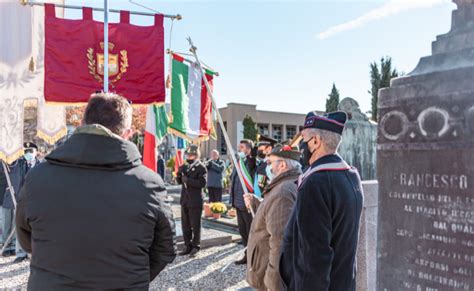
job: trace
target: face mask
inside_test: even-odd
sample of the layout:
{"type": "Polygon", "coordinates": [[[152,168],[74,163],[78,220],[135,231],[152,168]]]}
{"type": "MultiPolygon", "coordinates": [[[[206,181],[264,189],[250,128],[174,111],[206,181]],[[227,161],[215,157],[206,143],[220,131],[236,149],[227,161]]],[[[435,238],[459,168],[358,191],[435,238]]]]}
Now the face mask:
{"type": "Polygon", "coordinates": [[[310,166],[310,160],[312,155],[314,151],[313,152],[309,150],[309,148],[308,143],[314,138],[311,138],[311,139],[305,142],[303,142],[301,148],[303,149],[302,153],[301,162],[302,166],[305,167],[310,166]]]}
{"type": "Polygon", "coordinates": [[[267,165],[266,168],[266,175],[270,182],[274,177],[274,174],[273,176],[271,165],[267,165]]]}
{"type": "Polygon", "coordinates": [[[244,157],[245,159],[245,153],[241,152],[238,152],[238,157],[243,159],[244,157]]]}
{"type": "Polygon", "coordinates": [[[259,150],[257,151],[257,155],[260,159],[264,160],[262,159],[265,159],[266,155],[265,154],[263,151],[264,150],[259,150]]]}
{"type": "Polygon", "coordinates": [[[192,164],[194,161],[194,159],[188,159],[185,161],[189,164],[192,164]]]}
{"type": "Polygon", "coordinates": [[[32,162],[35,158],[34,154],[32,153],[27,153],[24,155],[25,159],[29,162],[32,162]]]}

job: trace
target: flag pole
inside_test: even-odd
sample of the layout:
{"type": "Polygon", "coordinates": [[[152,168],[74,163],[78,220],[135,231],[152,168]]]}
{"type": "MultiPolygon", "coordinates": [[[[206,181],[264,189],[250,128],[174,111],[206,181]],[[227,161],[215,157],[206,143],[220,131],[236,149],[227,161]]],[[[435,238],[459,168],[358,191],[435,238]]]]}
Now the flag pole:
{"type": "MultiPolygon", "coordinates": [[[[202,79],[207,89],[209,95],[219,123],[224,136],[225,141],[233,164],[240,181],[243,191],[248,190],[245,185],[244,180],[242,174],[238,169],[238,165],[232,145],[228,136],[227,131],[224,125],[222,118],[218,109],[207,79],[205,75],[205,71],[203,69],[196,52],[197,48],[194,45],[190,37],[188,37],[188,41],[190,45],[190,50],[193,54],[196,60],[197,65],[202,73],[202,79]]],[[[253,217],[256,216],[251,206],[249,209],[253,217]]]]}
{"type": "Polygon", "coordinates": [[[108,23],[109,9],[108,0],[104,0],[104,59],[103,63],[104,83],[103,90],[106,94],[108,92],[109,84],[109,51],[108,30],[108,23]]]}
{"type": "MultiPolygon", "coordinates": [[[[14,207],[14,214],[16,213],[17,203],[13,186],[12,186],[8,168],[6,165],[6,163],[2,161],[2,164],[8,187],[7,190],[9,190],[11,195],[14,207]]],[[[3,242],[3,246],[1,250],[2,255],[6,248],[8,246],[14,235],[16,230],[14,224],[11,232],[7,238],[5,242],[3,242]]],[[[14,217],[16,216],[15,214],[14,217]]]]}

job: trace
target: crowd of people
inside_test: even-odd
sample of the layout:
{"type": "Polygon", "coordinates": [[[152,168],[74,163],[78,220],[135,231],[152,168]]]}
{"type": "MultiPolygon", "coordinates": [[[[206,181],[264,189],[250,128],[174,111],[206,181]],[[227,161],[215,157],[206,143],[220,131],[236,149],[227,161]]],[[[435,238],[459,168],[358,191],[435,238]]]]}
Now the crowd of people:
{"type": "MultiPolygon", "coordinates": [[[[201,249],[201,224],[205,188],[209,196],[209,202],[222,202],[226,164],[217,151],[212,151],[209,160],[201,159],[199,145],[191,144],[185,151],[185,162],[177,171],[176,180],[181,186],[181,222],[185,249],[178,254],[171,206],[166,201],[166,188],[163,181],[165,161],[158,158],[158,175],[141,164],[141,156],[136,146],[129,140],[132,135],[132,108],[125,98],[112,93],[97,93],[92,95],[85,112],[82,124],[66,142],[51,153],[41,163],[35,157],[35,145],[25,143],[25,156],[9,166],[8,170],[18,202],[16,213],[16,239],[5,249],[6,255],[17,254],[18,262],[26,258],[26,252],[31,254],[31,270],[28,286],[29,290],[126,289],[146,290],[151,282],[178,255],[195,257],[201,249]]],[[[356,253],[363,196],[360,178],[356,170],[348,165],[337,153],[347,116],[344,112],[333,112],[322,116],[311,112],[306,115],[301,144],[281,143],[267,137],[261,137],[256,145],[250,140],[241,140],[237,146],[236,158],[239,162],[233,168],[230,178],[229,204],[236,209],[238,228],[246,253],[234,263],[246,266],[247,281],[251,287],[260,290],[355,290],[356,253]],[[243,172],[251,177],[253,186],[240,182],[243,172]]],[[[3,243],[13,227],[13,206],[10,201],[11,191],[4,181],[0,179],[3,211],[3,243]]]]}

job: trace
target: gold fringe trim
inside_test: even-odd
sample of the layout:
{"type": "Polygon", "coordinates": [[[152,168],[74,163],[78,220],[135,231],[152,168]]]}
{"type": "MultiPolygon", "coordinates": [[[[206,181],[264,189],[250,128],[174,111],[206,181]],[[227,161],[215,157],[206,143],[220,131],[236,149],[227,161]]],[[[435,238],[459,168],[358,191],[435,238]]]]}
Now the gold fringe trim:
{"type": "Polygon", "coordinates": [[[0,159],[1,161],[5,161],[7,164],[11,164],[12,163],[24,155],[24,149],[22,148],[13,154],[8,156],[1,152],[0,153],[0,159]]]}
{"type": "Polygon", "coordinates": [[[67,135],[67,128],[65,127],[52,136],[40,130],[37,131],[37,136],[47,142],[48,144],[53,145],[59,140],[65,136],[67,135]]]}
{"type": "Polygon", "coordinates": [[[169,127],[168,129],[168,133],[173,134],[186,140],[187,141],[192,143],[195,144],[205,141],[209,140],[209,136],[204,136],[193,139],[186,135],[174,129],[169,127]]]}

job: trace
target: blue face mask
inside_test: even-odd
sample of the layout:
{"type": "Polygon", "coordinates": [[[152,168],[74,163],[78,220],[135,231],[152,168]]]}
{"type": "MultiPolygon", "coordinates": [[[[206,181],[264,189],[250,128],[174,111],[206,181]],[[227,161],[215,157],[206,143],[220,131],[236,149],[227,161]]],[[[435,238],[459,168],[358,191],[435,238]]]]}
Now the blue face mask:
{"type": "Polygon", "coordinates": [[[245,155],[246,154],[242,152],[238,152],[238,154],[239,158],[243,158],[242,159],[246,157],[245,155]]]}
{"type": "Polygon", "coordinates": [[[266,168],[266,175],[270,182],[274,177],[274,174],[273,176],[271,165],[267,165],[266,168]]]}
{"type": "Polygon", "coordinates": [[[25,153],[24,158],[25,156],[25,158],[28,162],[32,162],[35,158],[36,157],[32,154],[34,153],[25,153]]]}

